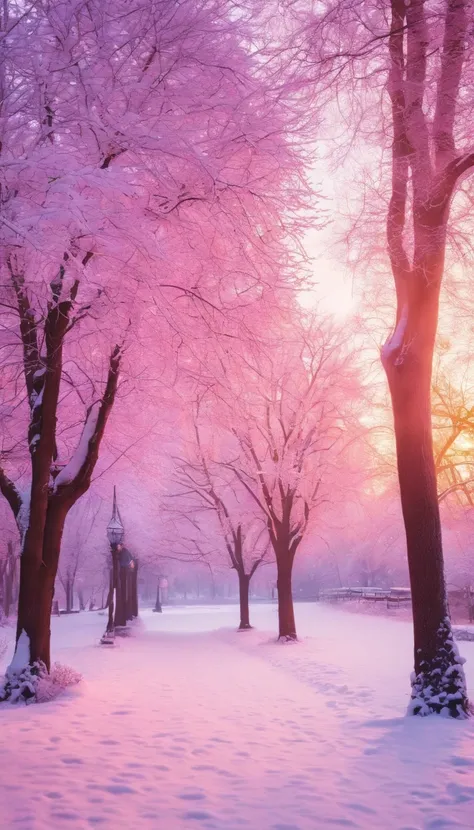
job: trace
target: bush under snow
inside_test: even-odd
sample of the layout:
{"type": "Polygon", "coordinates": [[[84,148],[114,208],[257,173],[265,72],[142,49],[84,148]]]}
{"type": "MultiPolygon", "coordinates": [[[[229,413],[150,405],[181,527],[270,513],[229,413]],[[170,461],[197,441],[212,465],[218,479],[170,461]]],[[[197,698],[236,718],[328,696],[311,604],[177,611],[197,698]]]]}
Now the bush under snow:
{"type": "Polygon", "coordinates": [[[0,688],[0,701],[8,701],[12,703],[20,702],[31,703],[35,702],[40,703],[51,701],[57,697],[68,687],[77,684],[82,680],[82,676],[72,668],[58,663],[53,664],[49,673],[43,663],[36,663],[32,666],[28,666],[18,673],[9,671],[3,684],[0,688]]]}
{"type": "Polygon", "coordinates": [[[50,701],[58,696],[66,689],[81,682],[82,676],[72,668],[56,662],[51,668],[50,673],[41,675],[38,681],[36,689],[36,700],[38,703],[50,701]]]}

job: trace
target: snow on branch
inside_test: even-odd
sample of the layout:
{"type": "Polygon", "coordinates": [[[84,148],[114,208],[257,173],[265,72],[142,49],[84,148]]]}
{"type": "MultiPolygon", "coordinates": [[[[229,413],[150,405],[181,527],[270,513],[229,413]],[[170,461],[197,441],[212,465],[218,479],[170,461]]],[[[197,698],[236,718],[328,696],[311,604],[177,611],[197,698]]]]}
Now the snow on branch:
{"type": "MultiPolygon", "coordinates": [[[[406,332],[408,320],[408,304],[405,304],[402,310],[397,324],[392,334],[388,339],[382,349],[382,361],[385,365],[395,354],[400,351],[403,345],[404,337],[406,332]]],[[[401,356],[399,355],[396,360],[401,362],[401,356]]]]}
{"type": "Polygon", "coordinates": [[[87,490],[98,458],[100,445],[115,398],[121,361],[123,350],[122,346],[116,345],[110,355],[107,381],[106,386],[102,399],[93,403],[89,409],[78,446],[70,461],[60,472],[57,476],[54,483],[54,492],[69,495],[74,501],[87,490]]]}
{"type": "Polygon", "coordinates": [[[58,475],[55,480],[55,490],[74,481],[78,476],[87,459],[90,444],[96,432],[100,409],[101,402],[97,401],[90,407],[77,448],[70,461],[65,466],[58,475]]]}
{"type": "Polygon", "coordinates": [[[22,501],[21,496],[14,483],[11,481],[2,468],[0,468],[0,491],[5,498],[7,500],[14,515],[15,519],[18,517],[22,506],[22,501]]]}

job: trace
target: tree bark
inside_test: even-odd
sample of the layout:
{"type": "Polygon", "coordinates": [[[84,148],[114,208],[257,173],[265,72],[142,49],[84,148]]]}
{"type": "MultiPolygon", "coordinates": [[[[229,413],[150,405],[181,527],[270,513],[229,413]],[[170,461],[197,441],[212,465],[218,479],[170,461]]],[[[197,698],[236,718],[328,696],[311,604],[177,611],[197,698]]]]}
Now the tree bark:
{"type": "Polygon", "coordinates": [[[18,607],[16,641],[17,645],[23,632],[27,635],[30,646],[30,665],[42,659],[41,653],[39,632],[37,628],[37,620],[39,609],[38,597],[42,580],[40,575],[42,556],[42,541],[43,535],[42,530],[38,532],[36,542],[25,545],[20,560],[20,578],[18,607]]]}
{"type": "Polygon", "coordinates": [[[162,608],[160,599],[160,588],[159,579],[158,581],[157,588],[156,601],[154,611],[160,613],[162,613],[162,608]]]}
{"type": "Polygon", "coordinates": [[[293,561],[288,553],[285,555],[280,554],[277,558],[277,581],[278,603],[279,633],[279,639],[297,640],[292,591],[292,571],[293,561]]]}
{"type": "Polygon", "coordinates": [[[20,596],[18,614],[18,631],[25,631],[29,638],[30,644],[30,664],[41,663],[50,671],[50,623],[54,591],[54,586],[58,567],[62,535],[68,508],[65,504],[58,503],[48,509],[44,530],[41,565],[39,569],[27,569],[21,564],[27,572],[24,578],[23,586],[20,581],[20,596]],[[33,602],[33,607],[28,607],[27,602],[30,598],[33,602]],[[33,578],[33,574],[36,578],[36,583],[33,578]]]}
{"type": "Polygon", "coordinates": [[[13,601],[13,596],[16,568],[16,562],[12,542],[8,542],[8,558],[4,578],[4,611],[5,617],[9,617],[13,601]]]}
{"type": "Polygon", "coordinates": [[[112,633],[114,630],[114,595],[117,582],[117,554],[113,547],[111,552],[112,558],[112,567],[110,573],[110,584],[107,602],[108,614],[107,633],[112,633]]]}
{"type": "Polygon", "coordinates": [[[138,618],[138,562],[139,561],[135,560],[135,564],[132,573],[132,577],[131,581],[132,585],[132,606],[131,608],[132,618],[138,618]]]}
{"type": "Polygon", "coordinates": [[[127,569],[123,567],[119,564],[117,568],[116,597],[116,601],[114,625],[116,627],[125,627],[127,623],[126,603],[127,587],[127,569]]]}
{"type": "Polygon", "coordinates": [[[238,572],[239,584],[240,619],[239,630],[246,630],[251,629],[249,613],[249,594],[250,576],[242,572],[238,572]]]}

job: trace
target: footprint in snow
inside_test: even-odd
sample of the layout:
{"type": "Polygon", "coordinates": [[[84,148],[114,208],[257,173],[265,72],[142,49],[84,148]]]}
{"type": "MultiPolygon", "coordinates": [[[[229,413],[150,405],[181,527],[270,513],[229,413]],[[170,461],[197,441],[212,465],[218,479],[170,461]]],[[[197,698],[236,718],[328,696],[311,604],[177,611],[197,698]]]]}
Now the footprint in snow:
{"type": "Polygon", "coordinates": [[[179,794],[178,793],[178,798],[182,800],[188,800],[192,801],[197,800],[204,800],[206,797],[204,793],[200,792],[184,792],[179,794]]]}
{"type": "Polygon", "coordinates": [[[453,756],[449,759],[449,763],[454,766],[457,767],[474,768],[474,758],[468,758],[461,756],[453,756]]]}

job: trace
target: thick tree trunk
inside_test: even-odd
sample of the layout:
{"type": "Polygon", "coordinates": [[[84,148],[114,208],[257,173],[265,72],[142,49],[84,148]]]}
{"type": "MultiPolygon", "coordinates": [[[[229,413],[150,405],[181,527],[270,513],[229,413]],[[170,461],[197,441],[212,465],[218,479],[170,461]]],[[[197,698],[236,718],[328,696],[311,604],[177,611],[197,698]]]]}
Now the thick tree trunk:
{"type": "Polygon", "coordinates": [[[29,640],[30,664],[43,663],[50,670],[50,623],[55,581],[57,573],[62,535],[68,508],[63,504],[59,503],[48,509],[43,533],[36,536],[37,544],[41,544],[40,566],[36,566],[36,558],[21,556],[20,590],[17,631],[17,642],[24,631],[29,640]]]}
{"type": "MultiPolygon", "coordinates": [[[[17,647],[21,636],[25,634],[28,639],[30,655],[30,665],[40,661],[44,662],[44,654],[42,650],[39,620],[39,596],[41,587],[44,583],[44,576],[41,572],[43,568],[42,563],[43,534],[42,529],[39,529],[35,540],[24,546],[23,552],[20,561],[20,576],[17,623],[16,641],[17,647]]],[[[49,660],[49,649],[47,655],[49,660]]]]}
{"type": "MultiPolygon", "coordinates": [[[[407,550],[413,609],[415,670],[412,680],[412,696],[411,711],[415,714],[446,711],[455,716],[463,715],[468,709],[464,673],[453,637],[449,615],[444,574],[442,542],[436,475],[432,443],[431,410],[431,365],[433,336],[428,338],[423,349],[423,337],[420,330],[409,348],[393,359],[384,360],[392,397],[401,501],[407,541],[407,550]]],[[[425,329],[430,327],[429,315],[437,313],[437,304],[423,308],[425,329]]]]}
{"type": "Polygon", "coordinates": [[[36,659],[44,663],[48,671],[50,670],[50,640],[51,636],[50,625],[55,582],[57,574],[63,531],[68,509],[64,504],[59,503],[48,510],[45,528],[43,546],[43,560],[40,575],[40,580],[37,598],[38,608],[38,644],[39,648],[36,659]]]}
{"type": "Polygon", "coordinates": [[[247,630],[251,628],[249,614],[249,591],[250,577],[243,572],[238,573],[239,583],[239,591],[240,613],[240,619],[239,630],[247,630]]]}
{"type": "Polygon", "coordinates": [[[290,640],[297,640],[292,591],[292,571],[293,561],[288,552],[277,556],[277,581],[278,603],[279,631],[279,638],[290,640]]]}

